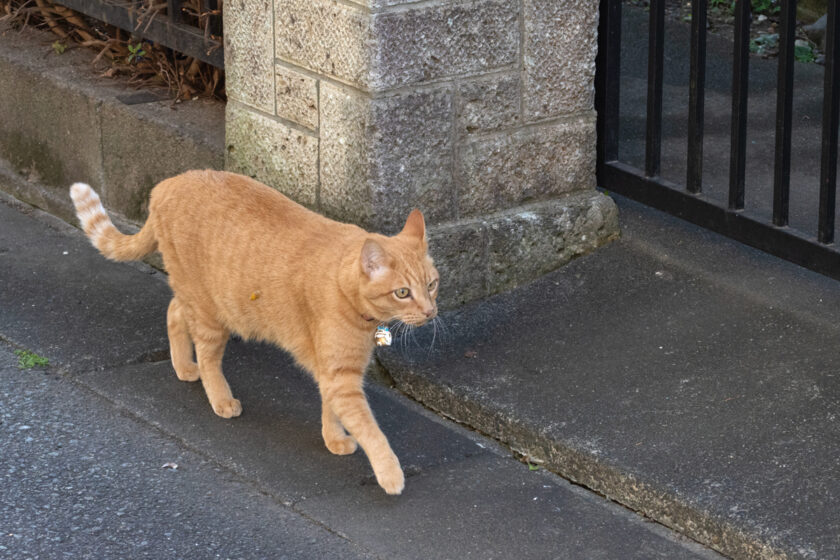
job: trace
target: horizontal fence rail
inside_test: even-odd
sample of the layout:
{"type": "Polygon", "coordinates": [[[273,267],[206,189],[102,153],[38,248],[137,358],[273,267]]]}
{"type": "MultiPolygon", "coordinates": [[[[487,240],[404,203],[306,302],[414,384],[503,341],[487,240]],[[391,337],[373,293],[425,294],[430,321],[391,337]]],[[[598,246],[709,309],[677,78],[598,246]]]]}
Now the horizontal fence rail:
{"type": "Polygon", "coordinates": [[[122,29],[142,38],[169,48],[185,55],[193,57],[219,68],[224,68],[224,56],[221,38],[222,32],[222,18],[218,8],[218,0],[201,0],[202,28],[186,24],[182,15],[184,2],[180,0],[166,0],[166,15],[160,14],[160,10],[150,10],[142,0],[57,0],[60,4],[93,18],[122,29]]]}
{"type": "Polygon", "coordinates": [[[705,196],[702,189],[707,0],[693,0],[692,6],[691,46],[688,90],[686,184],[678,185],[660,177],[660,157],[662,126],[663,18],[664,0],[650,0],[644,170],[630,165],[619,158],[619,123],[621,28],[622,13],[621,0],[601,0],[595,98],[598,115],[598,134],[597,169],[599,186],[634,199],[818,272],[840,280],[840,253],[834,244],[838,137],[840,122],[840,15],[835,1],[828,2],[818,211],[813,236],[788,228],[791,166],[791,138],[796,4],[795,0],[780,0],[779,21],[779,50],[776,101],[775,146],[773,166],[772,219],[764,219],[751,215],[745,204],[745,183],[751,11],[750,0],[736,0],[734,7],[734,28],[729,161],[713,162],[720,166],[729,166],[728,200],[718,202],[705,196]]]}

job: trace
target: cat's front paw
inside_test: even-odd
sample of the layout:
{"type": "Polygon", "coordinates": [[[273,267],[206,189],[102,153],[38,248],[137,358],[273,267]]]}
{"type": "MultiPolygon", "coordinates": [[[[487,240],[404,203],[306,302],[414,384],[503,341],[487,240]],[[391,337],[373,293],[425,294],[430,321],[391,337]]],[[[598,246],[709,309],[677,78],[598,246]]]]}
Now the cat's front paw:
{"type": "Polygon", "coordinates": [[[390,462],[383,468],[375,470],[375,475],[380,486],[390,495],[399,495],[404,488],[405,482],[404,475],[398,460],[394,457],[393,462],[390,462]]]}
{"type": "Polygon", "coordinates": [[[338,455],[346,455],[353,454],[357,448],[357,443],[354,438],[348,435],[346,435],[340,438],[333,438],[329,440],[325,439],[325,445],[331,453],[338,455]]]}
{"type": "Polygon", "coordinates": [[[242,407],[240,401],[237,399],[229,398],[231,399],[224,399],[212,404],[213,409],[216,414],[224,418],[238,417],[242,411],[242,407]]]}

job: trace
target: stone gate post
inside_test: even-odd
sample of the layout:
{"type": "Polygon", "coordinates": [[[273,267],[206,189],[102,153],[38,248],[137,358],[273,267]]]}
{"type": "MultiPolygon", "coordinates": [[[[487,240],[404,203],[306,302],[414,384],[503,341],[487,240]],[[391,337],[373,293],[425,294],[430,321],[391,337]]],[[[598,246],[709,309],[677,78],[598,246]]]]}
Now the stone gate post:
{"type": "Polygon", "coordinates": [[[619,229],[614,201],[595,190],[595,113],[593,109],[598,0],[231,0],[225,4],[225,57],[227,82],[226,163],[228,169],[258,178],[304,205],[331,217],[385,233],[396,233],[412,207],[422,208],[427,220],[432,254],[442,274],[444,306],[458,305],[528,281],[615,237],[619,229]]]}

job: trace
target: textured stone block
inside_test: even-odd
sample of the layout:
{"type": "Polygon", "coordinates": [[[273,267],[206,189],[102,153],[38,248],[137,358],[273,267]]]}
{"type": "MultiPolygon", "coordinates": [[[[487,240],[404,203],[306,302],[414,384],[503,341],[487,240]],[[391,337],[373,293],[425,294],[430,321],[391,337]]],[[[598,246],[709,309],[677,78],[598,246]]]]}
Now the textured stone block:
{"type": "Polygon", "coordinates": [[[453,308],[472,300],[486,296],[488,292],[487,280],[488,272],[487,249],[488,241],[487,226],[479,220],[430,227],[428,233],[429,251],[441,276],[440,296],[438,303],[441,308],[453,308]]]}
{"type": "Polygon", "coordinates": [[[316,129],[319,123],[318,108],[318,80],[280,65],[276,65],[275,70],[275,84],[277,115],[312,129],[316,129]]]}
{"type": "Polygon", "coordinates": [[[321,93],[321,208],[332,217],[361,224],[365,227],[388,233],[398,232],[411,208],[420,208],[430,222],[440,222],[454,217],[454,183],[452,175],[452,130],[453,108],[452,93],[446,89],[376,98],[323,83],[321,93]]]}
{"type": "Polygon", "coordinates": [[[591,110],[594,102],[595,57],[597,50],[598,0],[524,0],[523,104],[526,119],[530,121],[591,110]]]}
{"type": "Polygon", "coordinates": [[[277,189],[297,202],[309,207],[315,207],[317,203],[318,169],[318,139],[288,127],[259,113],[229,101],[226,110],[226,169],[250,176],[277,189]]]}
{"type": "Polygon", "coordinates": [[[371,86],[377,90],[443,78],[475,74],[516,63],[519,50],[518,4],[506,1],[488,0],[476,2],[417,7],[399,11],[373,14],[373,32],[376,42],[376,55],[371,86]]]}
{"type": "Polygon", "coordinates": [[[569,194],[559,199],[519,208],[488,220],[488,262],[489,268],[488,285],[492,294],[533,279],[564,264],[574,257],[591,251],[618,235],[618,213],[614,202],[611,198],[596,191],[569,194]]]}
{"type": "Polygon", "coordinates": [[[374,43],[371,27],[370,14],[360,8],[338,3],[332,0],[275,0],[275,37],[274,52],[278,58],[316,72],[331,76],[347,83],[364,88],[368,86],[374,43]]]}
{"type": "Polygon", "coordinates": [[[455,218],[455,187],[453,175],[453,151],[452,124],[454,117],[453,93],[447,89],[438,89],[372,99],[370,120],[371,128],[369,137],[373,159],[371,178],[376,216],[374,225],[382,231],[395,232],[399,230],[408,214],[414,207],[422,209],[428,222],[437,223],[455,218]]]}
{"type": "Polygon", "coordinates": [[[595,124],[594,115],[560,123],[529,128],[473,142],[460,151],[457,174],[459,185],[459,208],[461,216],[471,216],[485,214],[526,203],[545,199],[575,190],[595,188],[595,124]]]}
{"type": "Polygon", "coordinates": [[[478,132],[495,131],[518,124],[520,111],[520,81],[518,75],[502,75],[468,81],[459,84],[458,88],[457,127],[458,133],[462,135],[478,132]]]}
{"type": "Polygon", "coordinates": [[[249,0],[240,2],[232,2],[225,6],[224,23],[225,67],[226,91],[229,98],[259,109],[270,114],[274,114],[274,41],[272,25],[272,0],[249,0]]]}
{"type": "Polygon", "coordinates": [[[275,53],[277,57],[364,89],[383,90],[412,83],[483,72],[515,63],[518,55],[519,32],[517,7],[509,2],[487,0],[465,4],[423,5],[400,10],[371,13],[362,8],[327,0],[275,0],[275,53]]]}
{"type": "Polygon", "coordinates": [[[372,222],[373,212],[370,179],[371,170],[370,149],[368,142],[368,133],[370,114],[370,96],[322,82],[320,102],[320,172],[321,180],[320,203],[321,210],[329,217],[343,221],[356,223],[368,227],[372,222]]]}
{"type": "Polygon", "coordinates": [[[473,300],[488,296],[532,280],[564,264],[574,257],[587,253],[617,237],[619,232],[617,207],[611,198],[595,191],[568,194],[558,199],[514,208],[478,219],[461,221],[430,227],[429,232],[430,252],[441,275],[441,308],[453,308],[473,300]]]}

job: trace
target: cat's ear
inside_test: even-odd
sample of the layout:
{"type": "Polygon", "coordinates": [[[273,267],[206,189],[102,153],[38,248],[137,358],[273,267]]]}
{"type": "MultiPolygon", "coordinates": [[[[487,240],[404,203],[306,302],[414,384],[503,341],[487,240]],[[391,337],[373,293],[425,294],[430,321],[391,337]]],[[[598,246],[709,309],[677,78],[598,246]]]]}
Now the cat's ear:
{"type": "Polygon", "coordinates": [[[414,237],[425,241],[425,221],[422,213],[419,209],[415,209],[409,214],[404,227],[400,233],[400,235],[414,237]]]}
{"type": "Polygon", "coordinates": [[[368,276],[372,281],[380,276],[388,269],[389,258],[382,246],[373,239],[367,239],[362,248],[360,260],[362,272],[368,276]]]}

